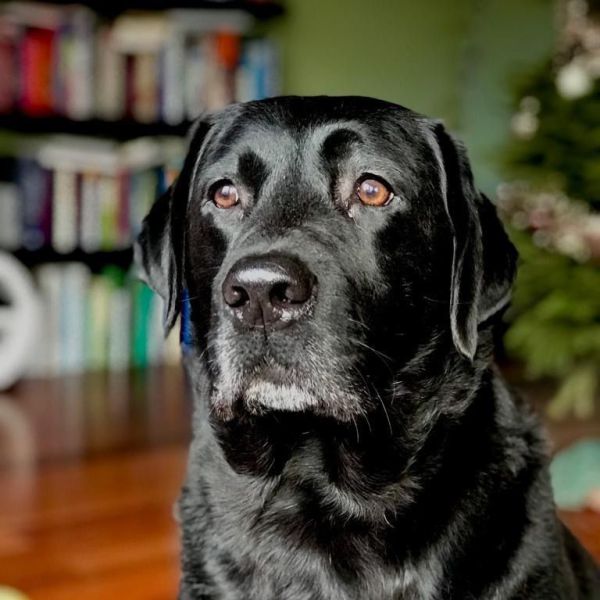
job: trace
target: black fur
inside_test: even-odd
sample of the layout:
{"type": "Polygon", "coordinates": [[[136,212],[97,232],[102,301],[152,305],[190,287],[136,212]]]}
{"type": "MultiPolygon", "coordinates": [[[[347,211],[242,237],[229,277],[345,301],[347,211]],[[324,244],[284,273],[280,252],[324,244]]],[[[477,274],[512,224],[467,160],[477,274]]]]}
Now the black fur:
{"type": "Polygon", "coordinates": [[[285,98],[235,105],[199,121],[192,134],[190,150],[177,184],[151,209],[136,251],[147,280],[166,300],[166,327],[172,326],[184,296],[189,304],[192,340],[186,346],[185,362],[195,393],[194,437],[180,507],[183,547],[181,598],[237,600],[540,599],[600,598],[596,566],[556,517],[548,479],[545,445],[530,409],[510,392],[492,364],[492,331],[508,299],[517,259],[490,202],[475,189],[465,151],[439,124],[396,105],[365,98],[285,98]],[[220,291],[231,266],[241,257],[284,254],[302,262],[315,276],[318,291],[310,314],[283,329],[239,329],[220,291]],[[360,204],[355,195],[355,182],[365,174],[385,180],[396,195],[389,205],[377,208],[360,204]],[[218,209],[208,197],[216,182],[226,178],[238,187],[241,203],[232,209],[218,209]]]}

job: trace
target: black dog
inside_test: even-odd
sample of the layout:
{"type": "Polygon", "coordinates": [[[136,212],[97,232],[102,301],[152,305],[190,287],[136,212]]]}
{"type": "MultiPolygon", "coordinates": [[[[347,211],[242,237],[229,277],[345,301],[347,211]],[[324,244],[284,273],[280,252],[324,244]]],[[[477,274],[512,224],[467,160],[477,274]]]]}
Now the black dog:
{"type": "Polygon", "coordinates": [[[196,123],[180,178],[148,215],[136,251],[147,280],[166,300],[166,327],[171,328],[182,306],[188,317],[184,342],[186,367],[195,392],[194,434],[187,479],[180,501],[183,543],[182,598],[235,600],[540,599],[600,598],[600,584],[592,561],[556,517],[548,477],[544,442],[530,410],[511,394],[492,364],[492,329],[508,300],[517,257],[489,201],[475,189],[465,152],[438,123],[396,105],[365,98],[288,98],[235,105],[196,123]]]}

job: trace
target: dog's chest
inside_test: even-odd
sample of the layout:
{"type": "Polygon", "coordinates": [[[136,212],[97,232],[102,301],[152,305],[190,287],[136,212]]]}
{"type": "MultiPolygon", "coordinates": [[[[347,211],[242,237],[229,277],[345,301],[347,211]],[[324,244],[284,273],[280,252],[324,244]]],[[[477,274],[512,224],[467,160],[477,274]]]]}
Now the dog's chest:
{"type": "Polygon", "coordinates": [[[218,590],[216,596],[229,600],[312,600],[426,600],[436,598],[441,568],[435,560],[429,559],[416,564],[387,565],[376,552],[369,532],[358,533],[349,527],[347,531],[328,528],[294,498],[281,494],[270,506],[258,508],[253,490],[248,488],[244,496],[219,497],[219,506],[213,505],[213,518],[200,525],[205,539],[209,539],[212,550],[205,554],[204,567],[210,580],[216,583],[218,590]]]}

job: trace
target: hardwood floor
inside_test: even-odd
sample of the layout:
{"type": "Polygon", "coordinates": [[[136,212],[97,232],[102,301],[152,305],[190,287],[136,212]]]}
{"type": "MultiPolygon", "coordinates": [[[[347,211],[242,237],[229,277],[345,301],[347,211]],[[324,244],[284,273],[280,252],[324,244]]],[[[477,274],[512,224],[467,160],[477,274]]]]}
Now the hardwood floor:
{"type": "Polygon", "coordinates": [[[166,446],[161,448],[115,453],[101,457],[44,465],[33,470],[5,469],[0,476],[0,584],[17,588],[34,600],[120,600],[169,600],[176,597],[178,574],[178,533],[171,511],[182,479],[186,453],[184,446],[166,446]]]}
{"type": "MultiPolygon", "coordinates": [[[[10,396],[0,397],[0,457],[4,458],[0,473],[0,584],[20,589],[32,600],[173,600],[177,595],[179,534],[171,511],[183,477],[189,431],[189,411],[179,369],[150,374],[147,380],[128,377],[122,381],[109,383],[99,376],[77,381],[27,383],[10,396]]],[[[567,524],[600,561],[600,514],[584,513],[562,513],[567,524]]]]}
{"type": "Polygon", "coordinates": [[[33,600],[169,600],[177,597],[179,536],[171,511],[182,481],[189,435],[190,409],[179,367],[119,375],[92,375],[54,380],[24,382],[10,394],[0,395],[0,586],[15,587],[33,600]]]}

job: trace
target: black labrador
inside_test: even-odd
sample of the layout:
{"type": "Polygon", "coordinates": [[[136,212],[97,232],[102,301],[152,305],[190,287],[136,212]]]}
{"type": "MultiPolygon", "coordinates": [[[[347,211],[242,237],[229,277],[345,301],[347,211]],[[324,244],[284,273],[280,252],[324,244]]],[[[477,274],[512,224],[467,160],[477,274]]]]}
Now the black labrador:
{"type": "Polygon", "coordinates": [[[361,97],[285,97],[231,106],[196,123],[191,134],[189,151],[177,183],[152,207],[135,250],[146,281],[165,299],[165,325],[170,329],[182,310],[184,359],[195,397],[194,434],[186,482],[179,503],[183,544],[181,598],[234,600],[551,599],[600,598],[598,571],[586,553],[556,517],[548,476],[545,442],[530,408],[514,396],[493,366],[493,328],[508,302],[517,258],[490,202],[475,188],[465,151],[439,123],[394,104],[361,97]]]}

